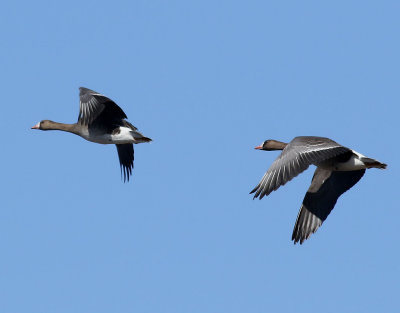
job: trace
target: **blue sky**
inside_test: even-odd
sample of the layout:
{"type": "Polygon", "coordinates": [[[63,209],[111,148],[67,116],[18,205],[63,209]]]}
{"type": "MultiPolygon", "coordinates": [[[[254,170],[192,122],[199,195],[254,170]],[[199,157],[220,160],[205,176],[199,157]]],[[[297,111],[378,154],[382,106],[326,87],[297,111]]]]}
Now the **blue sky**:
{"type": "Polygon", "coordinates": [[[336,1],[332,3],[317,1],[173,1],[70,1],[66,2],[26,1],[3,3],[0,18],[2,33],[0,56],[3,112],[0,116],[3,136],[0,224],[0,312],[86,312],[200,312],[397,312],[400,272],[400,256],[397,239],[400,214],[396,196],[399,176],[397,136],[399,132],[399,1],[336,1]],[[270,138],[287,141],[298,135],[327,136],[342,144],[388,164],[387,171],[371,169],[352,190],[342,196],[324,225],[304,245],[293,245],[290,239],[297,213],[312,176],[313,167],[260,202],[248,195],[278,154],[273,152],[254,151],[253,147],[270,138]],[[93,144],[67,133],[34,131],[29,128],[44,118],[73,124],[78,117],[78,86],[94,89],[115,100],[144,135],[153,138],[153,143],[136,145],[133,181],[122,184],[116,147],[93,144]]]}

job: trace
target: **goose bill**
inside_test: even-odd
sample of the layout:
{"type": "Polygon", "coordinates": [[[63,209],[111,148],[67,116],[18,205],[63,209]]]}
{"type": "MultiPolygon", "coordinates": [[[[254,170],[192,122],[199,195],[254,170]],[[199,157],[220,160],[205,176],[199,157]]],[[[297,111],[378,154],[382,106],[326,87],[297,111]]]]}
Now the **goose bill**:
{"type": "Polygon", "coordinates": [[[40,125],[40,122],[35,125],[36,126],[31,127],[31,129],[39,129],[40,125]]]}

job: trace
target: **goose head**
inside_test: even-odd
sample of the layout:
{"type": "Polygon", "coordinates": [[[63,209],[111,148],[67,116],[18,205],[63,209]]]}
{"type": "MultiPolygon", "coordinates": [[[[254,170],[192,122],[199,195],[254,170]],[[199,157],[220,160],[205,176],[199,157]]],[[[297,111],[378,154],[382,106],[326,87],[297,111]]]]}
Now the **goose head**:
{"type": "Polygon", "coordinates": [[[265,140],[262,144],[256,147],[255,148],[255,149],[260,150],[270,151],[277,150],[283,150],[286,146],[287,144],[276,140],[268,139],[270,140],[265,140]]]}
{"type": "Polygon", "coordinates": [[[49,120],[42,120],[34,126],[30,128],[32,129],[45,130],[49,130],[53,129],[54,124],[55,123],[49,120]]]}

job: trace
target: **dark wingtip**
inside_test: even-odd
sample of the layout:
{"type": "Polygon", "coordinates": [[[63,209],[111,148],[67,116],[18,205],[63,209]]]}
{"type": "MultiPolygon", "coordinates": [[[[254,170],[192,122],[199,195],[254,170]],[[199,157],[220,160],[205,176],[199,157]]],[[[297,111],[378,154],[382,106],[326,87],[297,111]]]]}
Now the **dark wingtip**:
{"type": "Polygon", "coordinates": [[[308,239],[309,235],[308,237],[301,234],[300,230],[297,227],[297,222],[293,230],[291,240],[292,240],[294,245],[296,245],[298,242],[301,246],[305,240],[308,239]]]}
{"type": "Polygon", "coordinates": [[[121,172],[121,180],[122,178],[124,183],[129,182],[130,176],[132,173],[132,169],[130,168],[126,168],[126,167],[122,165],[120,166],[121,172]]]}
{"type": "Polygon", "coordinates": [[[292,240],[294,245],[296,245],[298,242],[301,246],[303,244],[304,240],[303,238],[299,238],[295,237],[292,236],[292,240]]]}
{"type": "MultiPolygon", "coordinates": [[[[251,190],[249,194],[252,194],[256,192],[258,188],[258,184],[252,191],[251,190]]],[[[257,195],[256,193],[253,197],[253,201],[256,197],[257,199],[257,195]]]]}
{"type": "Polygon", "coordinates": [[[294,244],[300,243],[298,244],[302,245],[306,240],[308,240],[313,233],[315,233],[315,231],[310,233],[311,234],[306,235],[301,233],[300,230],[297,230],[295,229],[292,234],[292,240],[294,244]]]}
{"type": "MultiPolygon", "coordinates": [[[[251,190],[249,194],[251,194],[255,192],[259,189],[260,185],[259,183],[258,185],[251,190]]],[[[256,193],[255,197],[258,196],[256,193]]]]}
{"type": "Polygon", "coordinates": [[[79,89],[80,95],[84,95],[83,94],[87,93],[87,91],[91,90],[84,87],[79,87],[79,89]]]}
{"type": "Polygon", "coordinates": [[[99,94],[99,93],[95,91],[85,87],[79,87],[79,95],[81,96],[87,94],[99,94]]]}

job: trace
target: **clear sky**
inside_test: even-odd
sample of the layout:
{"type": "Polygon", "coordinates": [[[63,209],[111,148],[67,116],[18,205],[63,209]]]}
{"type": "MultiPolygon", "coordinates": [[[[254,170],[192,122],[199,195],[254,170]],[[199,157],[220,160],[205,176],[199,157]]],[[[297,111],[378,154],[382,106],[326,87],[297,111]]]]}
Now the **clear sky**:
{"type": "Polygon", "coordinates": [[[0,12],[1,44],[0,52],[2,103],[0,119],[2,132],[0,232],[0,311],[10,313],[59,313],[146,312],[151,313],[336,312],[399,312],[400,256],[398,238],[400,214],[398,200],[399,109],[400,1],[139,1],[5,1],[0,12]],[[261,201],[252,199],[249,193],[278,154],[252,149],[266,139],[288,141],[299,135],[326,136],[359,152],[388,164],[387,171],[369,170],[360,182],[340,198],[335,208],[321,228],[302,245],[294,245],[290,239],[297,213],[315,168],[310,169],[261,201]],[[79,104],[78,89],[80,85],[101,92],[117,102],[144,135],[153,138],[153,143],[135,146],[135,166],[132,182],[122,184],[116,147],[93,144],[69,133],[33,131],[29,128],[44,118],[73,124],[77,120],[79,104]]]}

